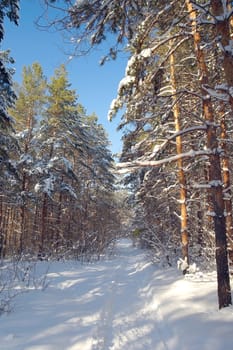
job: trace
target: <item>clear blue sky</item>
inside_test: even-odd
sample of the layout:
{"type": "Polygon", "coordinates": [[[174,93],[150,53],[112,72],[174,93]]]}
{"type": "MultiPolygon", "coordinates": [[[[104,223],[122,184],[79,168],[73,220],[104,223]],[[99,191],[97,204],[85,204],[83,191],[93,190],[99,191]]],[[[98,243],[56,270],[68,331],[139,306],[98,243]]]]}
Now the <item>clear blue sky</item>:
{"type": "MultiPolygon", "coordinates": [[[[115,118],[113,122],[107,121],[107,113],[112,100],[116,95],[118,84],[124,75],[127,58],[123,55],[113,62],[108,62],[103,66],[99,66],[99,59],[107,52],[102,49],[91,52],[88,56],[82,57],[77,57],[68,63],[67,68],[69,75],[69,79],[72,84],[72,88],[76,90],[79,97],[79,101],[85,108],[88,114],[95,112],[99,118],[99,122],[103,125],[108,134],[110,142],[112,143],[111,149],[114,154],[121,150],[121,133],[115,130],[120,121],[120,117],[115,118]]],[[[21,82],[21,75],[23,66],[27,66],[37,61],[42,65],[45,74],[49,79],[53,74],[55,69],[61,64],[67,62],[68,56],[64,53],[67,49],[63,40],[61,33],[54,33],[39,30],[34,23],[36,19],[42,12],[40,0],[20,0],[20,22],[18,27],[8,21],[5,22],[5,38],[3,44],[3,49],[11,49],[11,55],[16,61],[14,65],[16,72],[14,76],[14,80],[21,82]]]]}

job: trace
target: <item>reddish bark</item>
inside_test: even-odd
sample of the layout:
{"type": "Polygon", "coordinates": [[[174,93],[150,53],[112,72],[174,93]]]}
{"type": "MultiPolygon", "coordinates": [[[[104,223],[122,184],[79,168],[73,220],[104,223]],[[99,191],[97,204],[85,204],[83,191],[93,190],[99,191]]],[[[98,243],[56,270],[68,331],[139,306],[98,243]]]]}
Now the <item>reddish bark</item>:
{"type": "Polygon", "coordinates": [[[228,264],[227,253],[226,226],[226,222],[224,213],[225,209],[223,194],[221,167],[221,162],[219,153],[218,140],[216,132],[215,119],[210,95],[203,88],[204,85],[208,85],[208,71],[203,50],[201,47],[201,37],[197,28],[196,17],[196,12],[192,5],[191,1],[186,0],[186,4],[191,22],[194,45],[197,61],[198,68],[200,73],[200,87],[202,95],[203,107],[203,113],[207,127],[207,148],[211,151],[209,157],[209,173],[210,195],[211,201],[210,205],[211,209],[211,216],[213,217],[214,223],[216,250],[216,255],[215,253],[217,270],[218,291],[219,309],[223,308],[232,304],[228,264]]]}

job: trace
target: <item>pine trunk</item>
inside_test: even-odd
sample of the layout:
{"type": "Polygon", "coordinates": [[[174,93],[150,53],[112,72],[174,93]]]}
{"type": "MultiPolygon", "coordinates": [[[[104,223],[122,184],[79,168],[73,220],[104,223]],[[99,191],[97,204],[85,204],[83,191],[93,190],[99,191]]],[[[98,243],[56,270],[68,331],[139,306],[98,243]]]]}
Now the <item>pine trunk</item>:
{"type": "Polygon", "coordinates": [[[1,195],[0,202],[0,258],[4,257],[3,256],[4,243],[4,239],[3,222],[3,204],[2,197],[1,195]]]}
{"type": "Polygon", "coordinates": [[[20,207],[21,224],[20,233],[20,241],[19,248],[20,252],[18,253],[22,254],[24,247],[27,243],[25,242],[26,236],[25,238],[26,220],[26,198],[25,194],[26,192],[26,188],[27,176],[24,170],[23,169],[22,187],[22,204],[20,207]]]}
{"type": "Polygon", "coordinates": [[[218,44],[219,42],[219,47],[221,48],[223,57],[222,64],[225,75],[225,79],[228,85],[231,108],[233,111],[233,97],[231,91],[233,84],[233,58],[231,50],[231,44],[232,40],[231,35],[231,21],[232,15],[229,19],[225,14],[226,8],[224,11],[223,1],[221,0],[210,0],[211,12],[215,16],[216,22],[215,27],[214,25],[215,31],[215,37],[218,44]]]}
{"type": "Polygon", "coordinates": [[[46,193],[44,193],[43,198],[42,210],[41,221],[41,239],[39,252],[40,254],[44,254],[45,242],[47,223],[48,201],[48,197],[46,193]]]}
{"type": "Polygon", "coordinates": [[[218,293],[219,309],[223,308],[232,304],[227,253],[226,228],[226,222],[224,212],[225,211],[223,195],[223,188],[220,156],[218,150],[218,141],[216,133],[215,119],[210,95],[203,89],[204,85],[208,84],[208,72],[203,51],[201,47],[201,38],[196,26],[196,12],[189,0],[186,0],[187,9],[190,17],[192,28],[192,33],[194,42],[194,46],[197,59],[197,63],[200,74],[201,91],[203,100],[203,113],[207,127],[207,148],[210,152],[209,159],[209,175],[210,195],[211,201],[210,205],[212,210],[209,214],[213,217],[214,223],[216,250],[216,255],[215,253],[217,270],[218,293]]]}
{"type": "MultiPolygon", "coordinates": [[[[57,213],[55,233],[54,242],[53,241],[55,249],[58,250],[59,246],[61,243],[61,237],[65,237],[63,235],[61,236],[61,232],[63,231],[61,226],[62,226],[61,216],[62,214],[62,203],[63,197],[62,199],[62,194],[60,191],[59,196],[59,197],[57,205],[57,213]]],[[[63,241],[62,244],[64,243],[63,241]]]]}
{"type": "MultiPolygon", "coordinates": [[[[189,240],[187,226],[187,205],[186,207],[187,197],[186,182],[185,173],[183,167],[183,160],[181,156],[177,161],[178,173],[178,180],[180,188],[180,208],[181,216],[180,214],[181,222],[181,235],[182,253],[182,257],[189,265],[189,255],[188,248],[189,240]]],[[[173,112],[175,128],[176,132],[180,132],[180,108],[177,99],[176,95],[177,87],[175,72],[175,65],[174,56],[173,52],[170,56],[170,76],[172,89],[173,99],[173,112]]],[[[181,136],[176,136],[176,150],[178,155],[183,153],[182,138],[181,136]]],[[[186,270],[182,272],[186,273],[186,270]]]]}
{"type": "Polygon", "coordinates": [[[228,154],[227,150],[227,146],[225,141],[227,137],[226,125],[224,115],[221,120],[221,147],[223,150],[224,157],[223,155],[222,160],[223,177],[224,189],[224,200],[225,204],[226,220],[226,227],[228,246],[228,250],[229,262],[230,266],[233,266],[233,232],[232,209],[232,195],[231,188],[230,173],[229,168],[230,170],[229,157],[226,155],[228,154]]]}

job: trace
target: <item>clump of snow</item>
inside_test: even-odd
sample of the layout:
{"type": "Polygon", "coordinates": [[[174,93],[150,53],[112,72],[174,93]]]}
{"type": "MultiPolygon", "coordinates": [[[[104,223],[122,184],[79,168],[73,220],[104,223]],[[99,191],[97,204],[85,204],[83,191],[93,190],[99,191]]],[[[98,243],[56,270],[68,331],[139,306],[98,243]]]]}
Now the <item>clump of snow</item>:
{"type": "Polygon", "coordinates": [[[136,60],[136,55],[132,55],[130,59],[129,58],[126,68],[125,73],[126,77],[127,75],[131,75],[132,73],[132,68],[135,64],[136,60]]]}
{"type": "Polygon", "coordinates": [[[152,49],[150,48],[145,48],[147,49],[143,49],[140,54],[141,57],[146,58],[151,57],[152,53],[152,49]]]}
{"type": "Polygon", "coordinates": [[[35,192],[38,193],[40,191],[41,187],[41,185],[37,183],[34,187],[35,192]]]}
{"type": "Polygon", "coordinates": [[[127,75],[129,76],[125,76],[120,82],[118,88],[118,93],[120,93],[123,88],[129,85],[135,81],[135,77],[131,76],[127,75]]]}
{"type": "Polygon", "coordinates": [[[198,270],[197,265],[196,267],[196,263],[192,263],[194,264],[190,264],[188,268],[188,273],[191,274],[195,274],[198,270]]]}
{"type": "Polygon", "coordinates": [[[75,2],[75,6],[80,7],[85,5],[89,3],[89,0],[76,0],[75,2]]]}
{"type": "Polygon", "coordinates": [[[182,270],[180,271],[185,272],[189,266],[187,261],[187,257],[184,258],[186,259],[179,258],[179,260],[177,262],[177,266],[178,270],[182,270]]]}
{"type": "Polygon", "coordinates": [[[35,192],[39,192],[42,191],[44,193],[48,194],[48,196],[51,196],[54,190],[54,186],[56,181],[55,177],[53,175],[45,179],[43,179],[42,183],[37,183],[34,187],[35,192]]]}
{"type": "Polygon", "coordinates": [[[122,107],[122,102],[118,99],[113,99],[111,103],[110,108],[108,112],[108,116],[107,117],[109,121],[111,121],[113,116],[114,116],[118,109],[122,107]]]}

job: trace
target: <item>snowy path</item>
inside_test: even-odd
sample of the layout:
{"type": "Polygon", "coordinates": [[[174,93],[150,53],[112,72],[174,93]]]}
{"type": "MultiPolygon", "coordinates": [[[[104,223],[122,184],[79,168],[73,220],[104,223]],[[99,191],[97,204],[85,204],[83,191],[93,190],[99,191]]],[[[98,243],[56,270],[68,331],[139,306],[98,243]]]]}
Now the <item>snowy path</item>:
{"type": "Polygon", "coordinates": [[[156,314],[153,309],[148,308],[148,299],[151,275],[145,272],[152,265],[145,260],[144,255],[133,249],[129,250],[131,243],[127,241],[123,241],[118,247],[118,259],[112,264],[112,268],[108,271],[109,276],[105,276],[105,280],[107,281],[101,314],[98,322],[95,340],[92,349],[95,350],[115,350],[126,349],[130,350],[143,349],[153,349],[153,344],[156,340],[157,349],[166,350],[167,346],[160,332],[159,320],[156,320],[156,314]]]}
{"type": "MultiPolygon", "coordinates": [[[[111,259],[92,264],[66,263],[53,263],[48,274],[49,285],[44,291],[32,290],[17,297],[14,309],[12,313],[0,317],[0,350],[229,350],[233,349],[233,308],[228,308],[220,312],[217,310],[216,285],[213,275],[199,277],[195,280],[185,280],[175,269],[161,270],[147,260],[145,256],[145,252],[133,247],[130,241],[125,239],[118,243],[115,255],[111,259]]],[[[46,269],[46,261],[40,267],[46,269]]]]}

